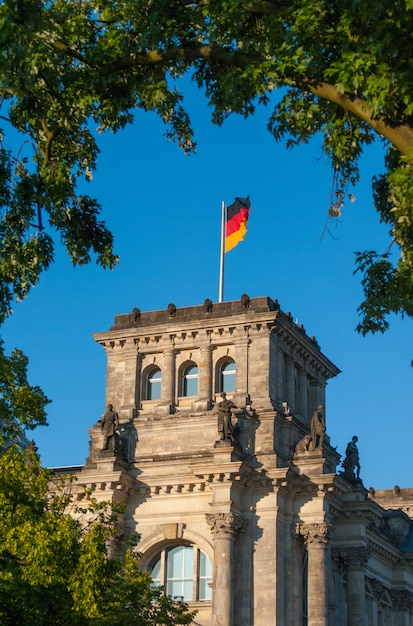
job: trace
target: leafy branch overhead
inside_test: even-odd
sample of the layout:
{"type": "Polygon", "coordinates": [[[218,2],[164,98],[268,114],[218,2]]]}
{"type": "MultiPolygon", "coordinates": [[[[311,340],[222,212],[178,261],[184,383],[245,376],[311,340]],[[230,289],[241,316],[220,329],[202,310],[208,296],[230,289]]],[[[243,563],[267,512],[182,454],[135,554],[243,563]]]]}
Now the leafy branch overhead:
{"type": "Polygon", "coordinates": [[[413,205],[411,195],[413,124],[413,70],[411,61],[413,0],[350,1],[326,0],[177,0],[137,1],[90,0],[4,0],[0,7],[0,91],[4,115],[16,129],[29,137],[34,147],[33,164],[11,155],[3,136],[0,155],[0,190],[2,207],[0,280],[2,285],[1,316],[7,315],[13,299],[24,297],[53,259],[51,228],[59,233],[74,263],[87,263],[94,252],[100,265],[111,267],[116,263],[111,235],[99,217],[100,207],[95,200],[78,192],[79,179],[91,179],[98,153],[97,138],[90,128],[116,131],[132,121],[135,108],[155,111],[166,124],[166,135],[187,152],[195,150],[192,129],[179,87],[179,78],[189,73],[208,98],[214,123],[221,124],[230,113],[252,115],[258,103],[270,106],[272,93],[281,90],[275,106],[269,113],[268,129],[277,140],[286,139],[288,146],[304,142],[317,133],[322,137],[324,151],[332,163],[338,184],[336,202],[342,202],[347,184],[359,180],[358,161],[364,147],[380,136],[388,150],[385,172],[374,179],[374,197],[380,220],[389,225],[389,251],[359,253],[357,260],[367,298],[361,305],[361,332],[386,330],[389,312],[412,314],[413,278],[413,205]]]}
{"type": "Polygon", "coordinates": [[[5,626],[114,626],[132,625],[157,626],[161,624],[175,626],[193,623],[194,612],[189,611],[187,604],[164,595],[162,589],[153,585],[149,573],[142,573],[138,568],[139,554],[132,551],[127,541],[116,541],[116,530],[122,511],[104,502],[98,503],[76,486],[74,477],[54,475],[41,467],[34,448],[29,446],[22,451],[12,444],[0,454],[0,531],[2,539],[0,550],[0,623],[5,626]]]}

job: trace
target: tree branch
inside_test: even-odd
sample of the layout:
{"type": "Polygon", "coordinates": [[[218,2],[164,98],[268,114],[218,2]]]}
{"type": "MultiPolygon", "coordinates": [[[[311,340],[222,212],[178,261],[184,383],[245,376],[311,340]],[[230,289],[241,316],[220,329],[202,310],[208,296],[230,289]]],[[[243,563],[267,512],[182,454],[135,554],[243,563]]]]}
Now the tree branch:
{"type": "Polygon", "coordinates": [[[307,80],[302,80],[302,86],[316,96],[337,104],[347,111],[351,112],[367,123],[379,134],[387,139],[403,154],[413,158],[413,128],[406,125],[394,126],[388,123],[384,116],[376,118],[374,117],[370,106],[367,101],[351,94],[339,92],[335,86],[327,83],[307,80]]]}
{"type": "MultiPolygon", "coordinates": [[[[81,62],[104,71],[111,71],[130,68],[135,66],[144,66],[177,62],[191,62],[197,59],[203,59],[211,63],[219,63],[230,66],[243,67],[250,65],[258,65],[264,61],[260,55],[253,56],[212,43],[200,44],[196,46],[178,47],[162,50],[149,50],[145,52],[132,54],[107,64],[95,64],[83,55],[73,50],[60,41],[51,41],[51,45],[81,62]]],[[[351,112],[362,120],[369,124],[376,132],[390,141],[402,154],[413,157],[413,128],[406,125],[397,126],[388,122],[384,116],[375,118],[368,102],[352,94],[339,92],[335,86],[328,83],[303,78],[301,81],[291,81],[294,85],[299,86],[316,96],[337,104],[347,111],[351,112]]]]}

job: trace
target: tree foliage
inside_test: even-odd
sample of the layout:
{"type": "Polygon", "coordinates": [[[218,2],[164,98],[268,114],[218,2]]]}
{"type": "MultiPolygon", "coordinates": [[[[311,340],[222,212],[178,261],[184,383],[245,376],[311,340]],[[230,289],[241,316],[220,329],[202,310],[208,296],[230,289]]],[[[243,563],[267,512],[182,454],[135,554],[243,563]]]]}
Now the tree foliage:
{"type": "Polygon", "coordinates": [[[20,438],[24,430],[31,430],[41,425],[46,425],[46,413],[45,408],[49,401],[41,389],[37,386],[30,385],[27,379],[27,371],[28,359],[20,350],[15,349],[9,357],[4,354],[3,343],[0,338],[0,449],[3,444],[20,438]]]}
{"type": "Polygon", "coordinates": [[[83,507],[73,496],[68,479],[60,481],[41,467],[34,450],[30,447],[22,452],[13,444],[0,454],[0,535],[2,539],[0,550],[0,623],[4,626],[120,626],[130,625],[147,626],[189,624],[194,616],[184,602],[177,602],[165,596],[160,588],[152,588],[150,574],[141,573],[138,567],[138,556],[125,546],[118,545],[118,553],[108,556],[108,547],[115,539],[117,514],[108,505],[95,503],[91,499],[83,507]]]}
{"type": "Polygon", "coordinates": [[[166,124],[166,134],[188,152],[195,149],[191,127],[179,88],[179,78],[190,73],[199,87],[205,91],[215,123],[221,124],[229,114],[252,115],[258,103],[274,107],[269,114],[268,128],[277,140],[285,139],[289,147],[321,135],[323,148],[332,165],[336,187],[330,210],[332,217],[340,213],[348,185],[358,182],[358,160],[366,145],[381,137],[388,151],[385,172],[374,179],[374,195],[379,217],[389,228],[389,250],[357,254],[366,297],[360,308],[362,332],[385,330],[389,312],[411,313],[413,289],[413,213],[411,197],[413,122],[413,77],[411,56],[413,0],[280,0],[140,0],[50,0],[3,0],[0,9],[0,88],[6,118],[33,143],[33,163],[27,163],[9,151],[4,138],[0,154],[0,190],[2,203],[0,276],[2,285],[1,315],[7,315],[13,298],[23,298],[53,258],[53,239],[45,230],[45,221],[60,234],[74,263],[85,263],[94,251],[100,264],[111,267],[116,263],[111,235],[99,218],[99,203],[78,191],[79,178],[90,179],[96,164],[99,131],[110,129],[115,132],[132,121],[135,108],[155,111],[166,124]],[[270,97],[279,89],[279,99],[270,97]]]}

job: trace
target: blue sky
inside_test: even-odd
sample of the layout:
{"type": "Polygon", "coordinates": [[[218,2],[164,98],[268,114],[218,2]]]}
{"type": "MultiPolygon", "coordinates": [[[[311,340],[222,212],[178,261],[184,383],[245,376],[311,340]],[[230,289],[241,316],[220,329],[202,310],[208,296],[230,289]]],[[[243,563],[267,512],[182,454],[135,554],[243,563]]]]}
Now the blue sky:
{"type": "Polygon", "coordinates": [[[115,236],[115,248],[122,261],[112,273],[94,265],[74,269],[60,247],[54,264],[25,301],[14,306],[14,315],[4,324],[3,333],[7,351],[19,346],[29,357],[29,382],[40,385],[53,401],[48,410],[50,425],[33,433],[43,462],[47,466],[82,464],[88,454],[88,430],[102,414],[105,401],[105,353],[90,334],[110,328],[115,314],[130,312],[135,305],[142,310],[163,309],[171,302],[183,306],[203,303],[205,298],[218,299],[221,200],[231,203],[235,197],[250,195],[252,207],[245,241],[226,255],[225,300],[238,299],[244,291],[252,297],[266,295],[278,299],[284,311],[289,311],[318,341],[322,350],[343,372],[328,384],[326,408],[327,431],[341,455],[354,433],[359,437],[361,476],[366,487],[385,488],[413,486],[410,466],[412,433],[413,321],[393,318],[389,332],[364,338],[355,332],[362,295],[359,276],[353,276],[355,251],[370,249],[385,250],[388,244],[386,229],[378,220],[371,198],[371,176],[382,168],[382,152],[379,142],[362,159],[362,179],[354,191],[356,202],[347,202],[340,219],[329,223],[330,234],[323,234],[330,197],[331,169],[322,155],[319,138],[292,151],[275,142],[265,128],[271,110],[261,109],[250,119],[231,117],[220,129],[209,122],[210,113],[200,92],[188,87],[188,102],[198,146],[196,155],[186,156],[163,136],[165,129],[154,114],[137,112],[135,124],[119,134],[101,136],[98,169],[87,190],[104,205],[103,217],[115,236]]]}

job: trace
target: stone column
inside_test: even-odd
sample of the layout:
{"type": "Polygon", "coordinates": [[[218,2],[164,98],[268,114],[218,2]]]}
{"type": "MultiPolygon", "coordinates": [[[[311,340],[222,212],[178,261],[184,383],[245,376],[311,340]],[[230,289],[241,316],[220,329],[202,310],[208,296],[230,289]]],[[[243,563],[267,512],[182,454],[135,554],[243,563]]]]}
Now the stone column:
{"type": "Polygon", "coordinates": [[[304,539],[306,545],[308,556],[308,626],[328,626],[328,591],[327,572],[331,570],[328,568],[329,548],[329,543],[331,536],[331,530],[330,525],[324,522],[318,523],[305,523],[299,526],[299,531],[304,539]]]}
{"type": "Polygon", "coordinates": [[[119,415],[121,419],[130,419],[134,417],[137,407],[137,387],[138,365],[138,351],[136,343],[131,340],[127,340],[124,347],[124,375],[123,382],[121,386],[123,390],[123,401],[122,406],[118,407],[119,415]]]}
{"type": "Polygon", "coordinates": [[[237,339],[234,343],[235,350],[236,372],[236,378],[235,382],[236,388],[233,396],[233,400],[238,407],[245,406],[245,400],[249,390],[249,336],[241,339],[237,339]]]}
{"type": "Polygon", "coordinates": [[[310,381],[309,392],[309,404],[310,404],[308,413],[310,418],[316,409],[321,405],[325,406],[325,383],[319,378],[310,381]]]}
{"type": "Polygon", "coordinates": [[[275,383],[276,391],[276,401],[280,403],[285,401],[285,360],[284,355],[282,351],[279,346],[279,342],[277,339],[276,358],[276,385],[275,383]]]}
{"type": "Polygon", "coordinates": [[[171,407],[175,405],[175,350],[172,348],[166,348],[163,353],[162,385],[161,390],[161,403],[166,407],[171,407]]]}
{"type": "Polygon", "coordinates": [[[350,547],[340,551],[347,573],[347,622],[348,626],[367,626],[365,587],[365,570],[369,555],[367,547],[350,547]]]}
{"type": "Polygon", "coordinates": [[[291,407],[295,408],[295,372],[294,361],[290,356],[285,359],[285,393],[286,397],[285,399],[291,407]]]}
{"type": "Polygon", "coordinates": [[[233,549],[234,537],[243,525],[243,520],[241,516],[230,513],[219,513],[217,514],[207,514],[207,521],[211,528],[214,540],[213,590],[212,613],[212,626],[233,626],[233,588],[232,590],[233,549]]]}
{"type": "Polygon", "coordinates": [[[199,377],[199,381],[198,396],[200,400],[207,401],[211,401],[212,395],[212,349],[210,344],[206,345],[201,345],[200,348],[199,377]]]}
{"type": "Polygon", "coordinates": [[[142,393],[145,393],[145,389],[143,388],[145,383],[142,379],[142,366],[143,354],[138,351],[137,354],[136,378],[136,401],[138,409],[142,409],[142,393]]]}
{"type": "Polygon", "coordinates": [[[301,415],[306,418],[309,423],[310,417],[308,411],[307,383],[307,371],[303,368],[299,368],[298,373],[298,401],[297,412],[301,415]]]}

